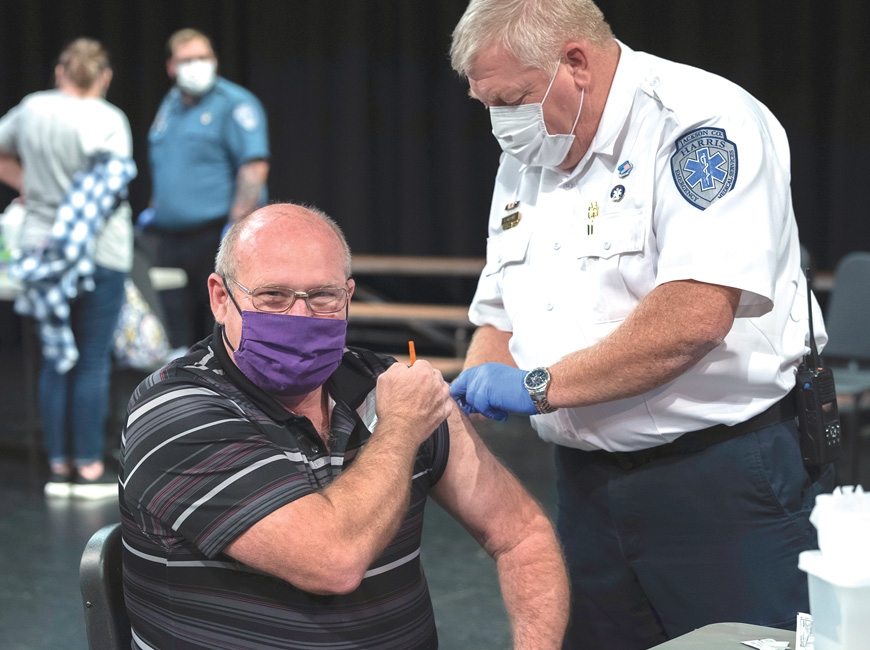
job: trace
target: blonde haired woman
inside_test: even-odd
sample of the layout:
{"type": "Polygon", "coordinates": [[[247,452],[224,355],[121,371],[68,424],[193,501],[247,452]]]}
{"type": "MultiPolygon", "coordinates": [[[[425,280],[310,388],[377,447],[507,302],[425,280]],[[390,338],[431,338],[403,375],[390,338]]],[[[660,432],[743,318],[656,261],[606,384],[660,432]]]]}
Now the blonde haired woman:
{"type": "MultiPolygon", "coordinates": [[[[20,191],[27,207],[20,240],[21,251],[38,253],[49,247],[60,207],[65,204],[77,174],[92,171],[99,157],[107,155],[129,161],[132,155],[132,142],[128,120],[122,111],[104,99],[113,75],[106,51],[97,40],[79,38],[62,51],[55,69],[56,89],[32,93],[0,119],[0,155],[6,164],[0,165],[0,180],[20,191]]],[[[39,393],[44,442],[51,471],[45,494],[55,496],[71,494],[89,499],[117,494],[117,486],[104,474],[104,428],[108,405],[111,339],[124,297],[124,280],[132,265],[133,238],[130,207],[123,199],[126,187],[93,234],[92,272],[93,291],[83,290],[69,304],[69,325],[74,339],[72,367],[67,369],[52,356],[44,334],[39,393]]]]}

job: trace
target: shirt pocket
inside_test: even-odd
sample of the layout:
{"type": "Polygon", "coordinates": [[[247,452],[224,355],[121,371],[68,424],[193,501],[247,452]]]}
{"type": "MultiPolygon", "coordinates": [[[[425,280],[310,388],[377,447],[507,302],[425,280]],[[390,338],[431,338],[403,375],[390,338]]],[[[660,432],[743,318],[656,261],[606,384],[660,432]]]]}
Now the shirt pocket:
{"type": "Polygon", "coordinates": [[[588,235],[580,235],[577,249],[578,257],[608,259],[621,255],[643,252],[646,236],[647,221],[641,209],[626,212],[605,214],[601,217],[594,219],[593,233],[588,235]]]}
{"type": "Polygon", "coordinates": [[[529,251],[531,232],[525,229],[513,229],[488,238],[487,242],[486,263],[482,272],[483,278],[494,290],[495,294],[500,296],[505,311],[511,320],[521,304],[522,297],[535,284],[530,281],[533,273],[528,264],[529,251]]]}
{"type": "Polygon", "coordinates": [[[526,261],[531,233],[521,230],[510,232],[506,232],[487,238],[486,262],[483,271],[484,276],[492,276],[503,271],[512,265],[519,265],[526,261]]]}
{"type": "Polygon", "coordinates": [[[604,214],[594,220],[592,233],[588,235],[585,227],[576,238],[575,248],[580,274],[586,279],[583,283],[596,298],[588,303],[593,307],[593,318],[602,323],[623,320],[636,307],[640,300],[653,286],[655,269],[647,243],[649,220],[643,209],[604,214]]]}

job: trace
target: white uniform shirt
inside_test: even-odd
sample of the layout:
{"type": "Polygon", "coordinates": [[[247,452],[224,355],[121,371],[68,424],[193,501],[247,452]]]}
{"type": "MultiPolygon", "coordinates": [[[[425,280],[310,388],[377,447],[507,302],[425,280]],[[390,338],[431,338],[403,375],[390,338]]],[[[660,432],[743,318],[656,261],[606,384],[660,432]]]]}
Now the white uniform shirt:
{"type": "MultiPolygon", "coordinates": [[[[796,367],[808,348],[806,283],[801,270],[797,227],[791,203],[789,149],[784,130],[765,106],[734,84],[713,74],[632,50],[621,43],[621,57],[600,125],[588,152],[571,174],[524,165],[510,156],[502,155],[490,214],[487,258],[470,311],[471,321],[513,333],[509,350],[521,369],[550,365],[569,353],[593,345],[622,323],[646,294],[667,281],[692,280],[738,288],[742,295],[733,327],[724,342],[678,379],[640,396],[531,418],[542,439],[579,449],[635,450],[668,443],[683,433],[722,423],[736,425],[763,411],[793,388],[796,367]],[[622,163],[632,165],[629,173],[620,178],[622,163]]],[[[817,341],[827,341],[818,307],[813,308],[817,341]]]]}

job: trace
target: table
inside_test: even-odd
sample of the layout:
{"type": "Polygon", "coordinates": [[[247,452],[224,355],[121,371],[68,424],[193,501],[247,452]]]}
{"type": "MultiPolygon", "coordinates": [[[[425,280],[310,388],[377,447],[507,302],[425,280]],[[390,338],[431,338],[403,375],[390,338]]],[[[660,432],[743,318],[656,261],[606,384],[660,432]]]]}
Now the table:
{"type": "MultiPolygon", "coordinates": [[[[151,282],[154,289],[158,291],[185,287],[187,280],[185,270],[179,268],[161,267],[152,267],[148,269],[151,282]]],[[[0,271],[0,300],[9,301],[13,301],[20,291],[20,283],[9,278],[7,271],[4,269],[0,271]]]]}
{"type": "Polygon", "coordinates": [[[485,258],[386,255],[375,255],[359,254],[352,257],[352,268],[354,274],[368,275],[396,275],[450,277],[478,277],[485,264],[485,258]]]}
{"type": "Polygon", "coordinates": [[[742,642],[750,640],[767,639],[773,639],[777,641],[788,641],[790,650],[795,650],[795,632],[748,624],[729,622],[708,625],[649,649],[650,650],[747,650],[750,646],[744,646],[742,642]]]}

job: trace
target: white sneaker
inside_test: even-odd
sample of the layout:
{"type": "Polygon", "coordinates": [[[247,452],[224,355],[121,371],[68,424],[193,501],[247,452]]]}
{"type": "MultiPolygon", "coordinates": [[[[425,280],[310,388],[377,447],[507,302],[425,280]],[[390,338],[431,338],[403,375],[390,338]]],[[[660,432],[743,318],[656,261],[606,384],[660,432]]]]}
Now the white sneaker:
{"type": "Polygon", "coordinates": [[[97,479],[89,482],[78,475],[77,481],[71,485],[71,492],[72,496],[83,499],[95,499],[118,498],[118,482],[117,477],[105,474],[97,479]]]}
{"type": "Polygon", "coordinates": [[[53,475],[44,487],[44,495],[51,497],[70,497],[72,485],[68,477],[64,477],[59,475],[53,475]]]}

